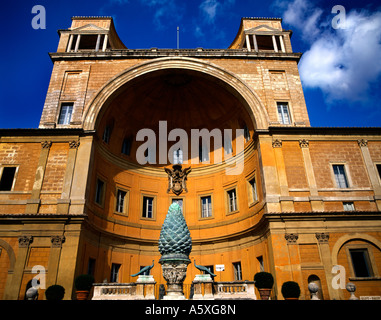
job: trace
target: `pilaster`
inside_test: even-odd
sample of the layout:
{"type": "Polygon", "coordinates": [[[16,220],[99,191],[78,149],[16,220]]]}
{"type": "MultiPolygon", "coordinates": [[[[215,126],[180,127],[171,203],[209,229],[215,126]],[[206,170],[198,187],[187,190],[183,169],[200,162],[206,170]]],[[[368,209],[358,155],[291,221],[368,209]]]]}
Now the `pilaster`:
{"type": "Polygon", "coordinates": [[[370,153],[368,147],[368,141],[364,139],[358,140],[358,142],[363,158],[368,175],[370,181],[373,189],[376,203],[377,207],[378,210],[381,211],[381,187],[380,182],[378,178],[378,174],[374,165],[372,161],[370,153]]]}
{"type": "Polygon", "coordinates": [[[303,159],[307,180],[309,186],[310,192],[310,200],[312,211],[324,211],[324,204],[318,194],[317,185],[314,172],[310,154],[309,149],[309,141],[305,139],[301,139],[303,140],[299,140],[299,144],[302,151],[303,159]]]}
{"type": "Polygon", "coordinates": [[[40,194],[45,173],[46,165],[52,143],[51,141],[42,141],[41,144],[41,151],[36,172],[33,186],[31,194],[31,198],[27,200],[26,208],[25,209],[25,213],[33,214],[34,213],[38,213],[40,202],[40,194]]]}

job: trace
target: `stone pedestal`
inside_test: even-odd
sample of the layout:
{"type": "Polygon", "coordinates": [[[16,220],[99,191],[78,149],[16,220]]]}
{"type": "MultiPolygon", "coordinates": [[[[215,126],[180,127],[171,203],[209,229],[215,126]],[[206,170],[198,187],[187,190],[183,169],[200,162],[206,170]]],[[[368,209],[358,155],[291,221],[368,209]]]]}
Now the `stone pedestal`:
{"type": "Polygon", "coordinates": [[[139,299],[155,299],[154,290],[156,282],[155,281],[152,275],[139,275],[139,276],[136,282],[136,297],[139,299]]]}
{"type": "Polygon", "coordinates": [[[163,277],[167,282],[167,294],[163,298],[163,300],[184,300],[185,298],[183,291],[183,282],[186,277],[187,267],[190,262],[188,258],[183,255],[177,254],[170,254],[161,258],[159,262],[162,266],[163,277]]]}
{"type": "Polygon", "coordinates": [[[214,298],[213,295],[213,291],[212,284],[213,286],[213,281],[210,275],[208,274],[199,274],[195,276],[193,283],[194,287],[194,291],[193,300],[210,300],[214,298]],[[202,294],[202,286],[204,286],[204,294],[202,294]]]}

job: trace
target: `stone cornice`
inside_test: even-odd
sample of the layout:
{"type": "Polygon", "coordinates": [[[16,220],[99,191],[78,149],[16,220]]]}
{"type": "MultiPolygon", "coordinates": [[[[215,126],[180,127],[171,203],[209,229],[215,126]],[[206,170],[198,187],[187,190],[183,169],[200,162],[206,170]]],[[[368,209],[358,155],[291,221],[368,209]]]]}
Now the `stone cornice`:
{"type": "Polygon", "coordinates": [[[250,52],[245,49],[206,49],[202,48],[190,49],[164,49],[152,48],[150,49],[116,49],[103,52],[99,51],[59,52],[53,52],[49,54],[52,61],[65,60],[78,60],[101,59],[113,59],[144,58],[179,57],[208,58],[228,58],[261,59],[282,59],[299,61],[303,53],[264,52],[250,52]]]}

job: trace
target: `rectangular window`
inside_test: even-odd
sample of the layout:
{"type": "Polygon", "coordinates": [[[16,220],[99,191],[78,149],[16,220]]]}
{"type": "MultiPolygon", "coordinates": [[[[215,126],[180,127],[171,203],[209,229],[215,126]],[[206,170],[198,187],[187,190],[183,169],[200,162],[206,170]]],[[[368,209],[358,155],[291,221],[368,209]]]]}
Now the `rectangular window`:
{"type": "Polygon", "coordinates": [[[201,197],[201,217],[204,218],[211,217],[212,215],[212,209],[211,196],[203,196],[205,197],[201,197]]]}
{"type": "Polygon", "coordinates": [[[92,258],[89,258],[88,263],[88,269],[87,274],[89,274],[93,276],[94,276],[95,272],[95,270],[96,260],[92,258]]]}
{"type": "Polygon", "coordinates": [[[352,202],[343,202],[344,211],[355,211],[354,203],[352,202]]]}
{"type": "Polygon", "coordinates": [[[105,183],[101,180],[98,177],[96,184],[95,202],[100,205],[103,206],[104,199],[104,195],[105,183]]]}
{"type": "MultiPolygon", "coordinates": [[[[143,271],[142,275],[150,275],[151,270],[148,270],[144,272],[143,271]]],[[[147,266],[140,266],[140,270],[141,270],[147,266]]]]}
{"type": "Polygon", "coordinates": [[[180,149],[174,150],[173,155],[173,164],[183,164],[183,150],[179,148],[180,149]]]}
{"type": "Polygon", "coordinates": [[[348,188],[349,186],[348,181],[347,179],[344,165],[333,165],[333,170],[336,182],[338,188],[348,188]]]}
{"type": "Polygon", "coordinates": [[[353,269],[355,274],[355,277],[372,277],[373,275],[373,271],[370,263],[369,254],[367,249],[349,249],[350,254],[352,262],[353,269]]]}
{"type": "Polygon", "coordinates": [[[258,201],[257,189],[256,180],[257,179],[253,178],[249,181],[249,200],[250,204],[255,202],[258,201]]]}
{"type": "Polygon", "coordinates": [[[110,278],[110,282],[112,283],[116,283],[119,282],[119,273],[121,265],[121,264],[112,263],[110,278]]]}
{"type": "Polygon", "coordinates": [[[1,177],[0,180],[0,191],[11,191],[13,187],[15,178],[16,170],[17,167],[3,167],[2,173],[0,170],[1,177]]]}
{"type": "Polygon", "coordinates": [[[224,134],[224,150],[226,155],[231,154],[233,151],[232,142],[232,138],[230,134],[224,134]]]}
{"type": "Polygon", "coordinates": [[[263,256],[258,256],[257,258],[258,264],[259,262],[259,266],[260,272],[266,271],[264,269],[264,265],[263,256]]]}
{"type": "Polygon", "coordinates": [[[208,162],[209,160],[209,154],[207,145],[201,142],[199,146],[199,162],[208,162]]]}
{"type": "Polygon", "coordinates": [[[116,200],[116,212],[122,213],[126,213],[126,198],[127,192],[119,189],[117,189],[116,200]]]}
{"type": "Polygon", "coordinates": [[[131,151],[132,142],[132,138],[125,138],[123,141],[122,148],[121,153],[122,151],[122,154],[129,156],[131,151]]]}
{"type": "Polygon", "coordinates": [[[69,103],[62,103],[58,123],[60,125],[69,125],[71,120],[73,109],[73,104],[75,104],[71,102],[69,103]]]}
{"type": "Polygon", "coordinates": [[[238,210],[237,202],[237,198],[236,189],[232,189],[232,190],[227,191],[228,201],[228,206],[229,212],[233,212],[238,210]]]}
{"type": "Polygon", "coordinates": [[[234,280],[237,281],[243,280],[242,279],[242,273],[241,264],[240,262],[237,262],[233,263],[234,276],[234,280]]]}
{"type": "Polygon", "coordinates": [[[145,218],[149,218],[149,219],[153,218],[153,204],[154,198],[152,197],[145,196],[144,195],[143,200],[142,217],[145,218]]]}
{"type": "Polygon", "coordinates": [[[288,104],[287,102],[278,102],[277,105],[278,114],[278,118],[281,124],[285,124],[286,125],[291,124],[291,120],[290,115],[288,104]]]}
{"type": "Polygon", "coordinates": [[[250,139],[250,132],[246,124],[244,127],[244,136],[245,142],[248,142],[250,139]]]}
{"type": "Polygon", "coordinates": [[[104,142],[108,144],[110,140],[111,131],[111,127],[110,126],[106,126],[103,133],[103,137],[102,138],[104,142]]]}
{"type": "Polygon", "coordinates": [[[172,203],[178,203],[182,210],[183,214],[184,214],[183,199],[181,198],[173,198],[172,201],[172,203]]]}

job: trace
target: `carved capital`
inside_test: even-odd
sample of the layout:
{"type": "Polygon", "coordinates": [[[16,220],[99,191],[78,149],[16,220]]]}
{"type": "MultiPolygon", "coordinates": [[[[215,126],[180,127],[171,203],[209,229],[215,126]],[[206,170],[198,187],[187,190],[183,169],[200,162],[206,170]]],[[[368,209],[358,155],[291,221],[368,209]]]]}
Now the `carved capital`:
{"type": "Polygon", "coordinates": [[[308,148],[309,146],[309,141],[305,139],[301,139],[303,140],[299,140],[299,144],[301,148],[308,148]]]}
{"type": "Polygon", "coordinates": [[[69,148],[72,149],[78,149],[79,145],[80,145],[80,141],[78,141],[72,140],[74,141],[70,141],[69,144],[69,148]]]}
{"type": "Polygon", "coordinates": [[[366,147],[368,145],[368,141],[364,139],[359,140],[357,141],[360,148],[361,147],[366,147]]]}
{"type": "Polygon", "coordinates": [[[329,234],[327,233],[316,233],[315,235],[317,240],[318,240],[319,243],[328,243],[329,238],[329,234]]]}
{"type": "Polygon", "coordinates": [[[44,149],[50,149],[51,145],[52,145],[52,141],[42,141],[41,143],[41,147],[44,149]]]}
{"type": "Polygon", "coordinates": [[[182,284],[186,276],[187,268],[187,264],[183,263],[178,264],[172,263],[174,264],[168,263],[166,263],[162,265],[163,276],[165,280],[166,280],[168,284],[182,284]]]}
{"type": "Polygon", "coordinates": [[[65,240],[65,236],[51,236],[51,241],[53,249],[54,248],[61,248],[63,242],[64,244],[65,240]]]}
{"type": "Polygon", "coordinates": [[[33,241],[33,236],[27,236],[23,235],[25,236],[20,236],[18,239],[19,244],[19,248],[27,248],[33,241]]]}
{"type": "Polygon", "coordinates": [[[282,141],[278,139],[276,139],[272,141],[272,147],[275,148],[281,148],[282,146],[282,141]]]}
{"type": "Polygon", "coordinates": [[[296,243],[298,239],[298,235],[293,233],[286,233],[285,236],[285,238],[287,242],[287,244],[296,244],[296,243]]]}

